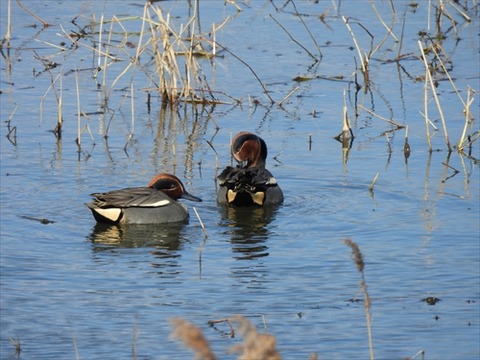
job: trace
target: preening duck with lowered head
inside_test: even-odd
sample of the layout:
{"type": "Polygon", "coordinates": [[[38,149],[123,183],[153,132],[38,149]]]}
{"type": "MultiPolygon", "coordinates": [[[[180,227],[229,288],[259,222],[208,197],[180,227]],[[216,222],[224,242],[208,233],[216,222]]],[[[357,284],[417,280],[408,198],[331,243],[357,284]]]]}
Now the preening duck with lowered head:
{"type": "Polygon", "coordinates": [[[234,138],[231,144],[231,153],[238,165],[235,167],[227,166],[218,177],[220,184],[220,188],[217,195],[217,201],[219,204],[236,206],[261,206],[276,205],[282,203],[284,199],[282,190],[273,176],[266,168],[267,150],[267,146],[264,140],[256,134],[249,132],[240,132],[234,138]]]}

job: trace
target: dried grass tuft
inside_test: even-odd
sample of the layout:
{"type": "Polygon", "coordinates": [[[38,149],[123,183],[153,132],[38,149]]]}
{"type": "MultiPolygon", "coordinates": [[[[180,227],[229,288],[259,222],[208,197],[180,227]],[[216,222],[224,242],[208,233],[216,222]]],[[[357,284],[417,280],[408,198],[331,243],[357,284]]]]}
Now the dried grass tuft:
{"type": "Polygon", "coordinates": [[[182,341],[186,347],[190,348],[195,354],[195,358],[201,360],[215,360],[216,358],[210,347],[208,342],[199,328],[187,321],[179,318],[174,318],[170,320],[174,329],[172,333],[172,336],[182,341]]]}
{"type": "Polygon", "coordinates": [[[242,316],[236,315],[231,320],[239,324],[239,328],[238,332],[242,335],[244,340],[243,344],[240,344],[231,348],[229,351],[241,353],[237,360],[249,360],[253,359],[266,360],[279,360],[282,358],[276,348],[276,339],[271,335],[265,333],[259,334],[256,328],[249,320],[242,316]]]}
{"type": "MultiPolygon", "coordinates": [[[[249,320],[242,316],[237,315],[230,318],[219,320],[215,320],[208,323],[228,322],[231,327],[231,322],[238,323],[238,332],[243,338],[243,343],[230,347],[229,353],[240,353],[238,360],[280,360],[281,356],[276,347],[276,337],[265,333],[258,333],[257,329],[249,320]]],[[[175,318],[171,320],[174,329],[172,333],[173,337],[181,339],[184,345],[194,351],[196,359],[209,360],[214,360],[216,358],[210,347],[208,342],[199,328],[185,320],[179,318],[175,318]]],[[[233,327],[230,332],[234,334],[233,327]]]]}

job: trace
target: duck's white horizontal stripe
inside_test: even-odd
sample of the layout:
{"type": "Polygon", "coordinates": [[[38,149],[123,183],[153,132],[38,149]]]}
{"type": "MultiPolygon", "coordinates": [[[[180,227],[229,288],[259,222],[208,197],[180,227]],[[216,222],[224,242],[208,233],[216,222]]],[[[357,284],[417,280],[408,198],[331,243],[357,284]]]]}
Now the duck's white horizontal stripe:
{"type": "Polygon", "coordinates": [[[166,199],[165,199],[155,202],[151,203],[147,202],[137,205],[140,207],[160,207],[165,206],[171,203],[170,202],[170,201],[166,199]]]}

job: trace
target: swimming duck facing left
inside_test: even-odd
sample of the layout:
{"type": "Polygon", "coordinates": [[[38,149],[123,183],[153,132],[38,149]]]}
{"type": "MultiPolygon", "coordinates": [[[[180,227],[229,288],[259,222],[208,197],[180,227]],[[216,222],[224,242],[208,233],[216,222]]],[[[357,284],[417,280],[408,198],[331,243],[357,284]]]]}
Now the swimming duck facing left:
{"type": "Polygon", "coordinates": [[[188,193],[182,183],[176,176],[164,172],[153,177],[149,184],[145,187],[133,187],[101,193],[92,193],[93,201],[86,204],[91,211],[96,221],[101,223],[112,224],[155,224],[181,222],[187,222],[189,215],[187,208],[175,200],[182,198],[198,202],[202,201],[201,199],[188,193]]]}

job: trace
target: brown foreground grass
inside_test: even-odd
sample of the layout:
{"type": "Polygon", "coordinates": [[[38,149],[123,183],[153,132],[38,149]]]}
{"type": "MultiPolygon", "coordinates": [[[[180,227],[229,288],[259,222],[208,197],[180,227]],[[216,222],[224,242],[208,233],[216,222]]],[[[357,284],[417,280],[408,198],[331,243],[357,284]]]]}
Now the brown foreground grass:
{"type": "MultiPolygon", "coordinates": [[[[282,358],[276,348],[276,340],[274,336],[264,333],[258,333],[257,329],[249,320],[242,316],[237,315],[228,320],[238,324],[238,331],[243,338],[243,343],[238,345],[232,346],[229,350],[230,353],[240,353],[238,360],[249,360],[253,359],[274,360],[279,360],[282,358]]],[[[192,350],[195,355],[195,359],[204,360],[215,360],[217,358],[211,349],[207,340],[200,329],[186,320],[178,318],[173,318],[171,322],[173,329],[172,335],[176,338],[181,340],[185,346],[192,350]]]]}

